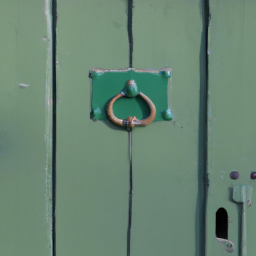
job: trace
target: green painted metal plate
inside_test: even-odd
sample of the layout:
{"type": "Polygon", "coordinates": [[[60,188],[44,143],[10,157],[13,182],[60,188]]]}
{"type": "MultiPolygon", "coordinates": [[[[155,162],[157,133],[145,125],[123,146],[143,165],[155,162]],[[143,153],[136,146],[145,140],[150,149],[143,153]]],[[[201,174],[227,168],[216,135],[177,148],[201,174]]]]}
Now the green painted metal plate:
{"type": "MultiPolygon", "coordinates": [[[[114,70],[92,69],[90,72],[90,76],[92,83],[91,117],[91,119],[105,120],[107,119],[106,108],[108,105],[109,100],[122,91],[127,80],[135,80],[139,90],[150,98],[155,105],[156,109],[156,116],[154,121],[161,121],[165,120],[165,112],[168,108],[168,91],[171,87],[171,69],[169,68],[159,70],[146,70],[126,69],[114,70]]],[[[135,116],[139,119],[145,118],[151,113],[147,104],[140,96],[133,98],[124,97],[117,100],[113,107],[114,112],[117,117],[123,119],[127,118],[129,116],[135,116]]]]}

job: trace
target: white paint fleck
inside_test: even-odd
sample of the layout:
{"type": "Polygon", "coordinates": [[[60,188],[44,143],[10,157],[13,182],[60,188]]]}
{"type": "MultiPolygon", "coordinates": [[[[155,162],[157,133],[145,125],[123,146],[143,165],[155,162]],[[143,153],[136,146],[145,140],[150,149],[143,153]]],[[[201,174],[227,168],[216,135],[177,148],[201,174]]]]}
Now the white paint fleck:
{"type": "Polygon", "coordinates": [[[23,88],[29,87],[31,85],[20,83],[19,86],[23,88]]]}
{"type": "Polygon", "coordinates": [[[45,35],[42,39],[45,43],[47,39],[45,35]]]}

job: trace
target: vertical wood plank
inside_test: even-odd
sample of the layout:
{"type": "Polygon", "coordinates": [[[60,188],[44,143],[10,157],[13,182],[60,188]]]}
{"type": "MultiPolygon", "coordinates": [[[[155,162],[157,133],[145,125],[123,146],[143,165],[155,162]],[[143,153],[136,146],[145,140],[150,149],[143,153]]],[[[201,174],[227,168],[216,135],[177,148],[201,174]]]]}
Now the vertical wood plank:
{"type": "Polygon", "coordinates": [[[36,0],[20,1],[1,1],[0,18],[0,117],[1,121],[0,128],[0,201],[1,208],[0,213],[0,254],[7,256],[19,255],[40,256],[52,255],[51,241],[51,192],[51,178],[51,153],[49,149],[51,145],[51,104],[47,105],[51,95],[46,93],[51,91],[51,31],[50,1],[40,1],[36,0]]]}
{"type": "Polygon", "coordinates": [[[205,60],[206,52],[205,29],[203,25],[205,7],[202,1],[179,1],[157,0],[153,1],[134,1],[134,21],[133,25],[134,47],[134,60],[133,67],[138,68],[152,68],[157,69],[168,66],[173,69],[171,105],[174,116],[173,121],[167,122],[157,122],[150,124],[147,128],[134,129],[133,136],[133,173],[134,181],[132,239],[132,255],[142,255],[153,256],[161,254],[163,256],[172,255],[203,255],[203,217],[203,201],[204,197],[203,178],[203,140],[205,129],[205,122],[202,114],[205,110],[205,97],[200,97],[200,93],[204,96],[206,85],[206,65],[205,60]]]}
{"type": "MultiPolygon", "coordinates": [[[[255,82],[256,78],[256,53],[255,49],[256,33],[255,27],[256,7],[256,2],[252,0],[244,1],[224,1],[210,0],[210,7],[211,19],[209,29],[209,40],[208,44],[209,62],[209,93],[208,116],[208,166],[209,188],[207,204],[207,255],[226,255],[227,253],[215,239],[215,215],[218,208],[223,207],[227,210],[229,219],[228,230],[228,239],[232,241],[235,245],[235,249],[232,255],[240,255],[241,231],[241,204],[236,204],[232,199],[232,187],[235,185],[251,185],[255,188],[254,182],[250,177],[251,172],[255,171],[256,161],[255,155],[256,149],[256,139],[255,130],[256,122],[254,117],[256,106],[255,96],[256,92],[255,82]],[[232,171],[239,171],[239,179],[233,180],[229,177],[232,171]]],[[[252,198],[252,204],[248,209],[248,232],[247,236],[248,240],[248,255],[255,254],[254,238],[256,228],[254,218],[256,212],[255,199],[255,194],[252,198]]]]}
{"type": "Polygon", "coordinates": [[[58,1],[57,50],[57,161],[56,234],[56,252],[58,256],[72,255],[77,256],[82,254],[89,255],[107,255],[118,256],[126,254],[126,243],[128,218],[129,166],[128,139],[127,132],[113,129],[101,121],[93,122],[90,118],[90,82],[88,76],[89,70],[96,67],[109,69],[127,67],[129,62],[129,56],[127,26],[127,2],[122,0],[114,0],[106,1],[102,0],[90,1],[74,0],[76,1],[58,1]]]}

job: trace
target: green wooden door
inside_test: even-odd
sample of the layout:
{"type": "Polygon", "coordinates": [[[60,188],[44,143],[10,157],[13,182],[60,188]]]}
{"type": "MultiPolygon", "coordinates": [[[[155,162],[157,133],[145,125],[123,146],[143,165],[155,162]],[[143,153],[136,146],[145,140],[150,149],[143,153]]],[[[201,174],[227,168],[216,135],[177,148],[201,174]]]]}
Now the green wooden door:
{"type": "MultiPolygon", "coordinates": [[[[181,255],[210,256],[230,254],[236,256],[252,255],[255,251],[253,239],[255,235],[254,219],[255,211],[252,172],[256,172],[255,153],[255,78],[256,58],[254,43],[256,38],[255,25],[256,2],[252,0],[207,0],[133,0],[97,0],[91,1],[73,0],[19,1],[1,1],[0,29],[1,35],[0,46],[0,172],[1,176],[0,255],[100,256],[141,255],[153,256],[181,255]],[[132,149],[127,131],[114,125],[108,120],[93,122],[91,114],[91,98],[94,90],[88,75],[90,69],[97,68],[114,70],[128,68],[155,70],[167,67],[173,69],[167,94],[174,119],[170,121],[156,121],[145,127],[135,127],[132,132],[132,149]]],[[[137,106],[135,115],[144,115],[145,106],[141,102],[133,101],[137,106]]]]}

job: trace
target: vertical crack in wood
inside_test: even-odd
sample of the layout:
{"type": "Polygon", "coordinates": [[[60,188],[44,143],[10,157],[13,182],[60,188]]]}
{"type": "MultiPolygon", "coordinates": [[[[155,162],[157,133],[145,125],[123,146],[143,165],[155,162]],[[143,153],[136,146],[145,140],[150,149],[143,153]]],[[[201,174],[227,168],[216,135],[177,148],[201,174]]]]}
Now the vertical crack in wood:
{"type": "Polygon", "coordinates": [[[132,131],[130,131],[128,132],[129,136],[129,155],[130,165],[129,182],[130,187],[129,190],[129,204],[128,221],[127,238],[127,256],[130,256],[131,235],[132,216],[132,203],[133,189],[133,185],[132,160],[132,131]]]}
{"type": "Polygon", "coordinates": [[[209,130],[208,116],[209,108],[208,96],[209,86],[209,65],[210,43],[210,37],[209,39],[210,33],[209,31],[210,27],[210,21],[211,17],[210,10],[210,0],[204,0],[204,17],[203,19],[205,31],[205,58],[205,73],[206,77],[205,80],[206,84],[205,86],[205,90],[203,93],[204,101],[203,124],[204,122],[203,141],[203,159],[204,159],[202,164],[203,168],[204,181],[203,186],[204,184],[203,212],[203,219],[201,225],[203,226],[200,242],[201,246],[202,245],[200,249],[201,255],[206,255],[206,245],[207,241],[206,230],[206,221],[207,205],[208,189],[209,185],[208,170],[208,152],[209,130]]]}
{"type": "MultiPolygon", "coordinates": [[[[130,164],[129,179],[129,187],[130,185],[129,192],[129,202],[128,219],[127,238],[127,256],[130,256],[131,239],[131,235],[132,215],[132,206],[133,186],[133,179],[132,160],[132,131],[129,131],[129,160],[130,164]]],[[[132,68],[133,66],[133,33],[132,28],[133,8],[133,0],[128,0],[128,25],[127,25],[129,44],[129,67],[132,68]]]]}
{"type": "Polygon", "coordinates": [[[56,113],[57,100],[56,87],[56,60],[57,48],[56,50],[57,42],[56,30],[57,28],[57,0],[52,0],[52,96],[53,100],[52,119],[52,216],[52,255],[55,256],[56,254],[56,221],[55,217],[56,199],[56,122],[57,118],[56,113]]]}
{"type": "Polygon", "coordinates": [[[207,121],[208,95],[208,35],[209,11],[209,0],[201,0],[202,26],[201,40],[200,51],[200,84],[199,115],[198,148],[198,190],[196,220],[196,255],[205,255],[205,237],[206,209],[207,187],[208,182],[207,167],[207,121]]]}
{"type": "Polygon", "coordinates": [[[207,189],[209,185],[208,174],[207,166],[208,156],[208,152],[207,147],[209,131],[208,122],[208,112],[210,111],[208,103],[209,80],[209,64],[210,44],[210,22],[211,18],[210,7],[210,0],[203,0],[206,1],[205,6],[205,16],[204,21],[206,25],[206,31],[205,42],[206,52],[205,56],[206,68],[206,88],[205,97],[206,107],[205,105],[206,110],[205,119],[206,127],[206,131],[205,138],[206,136],[205,147],[205,171],[206,169],[205,178],[205,185],[206,183],[205,190],[205,195],[207,195],[207,189]]]}
{"type": "Polygon", "coordinates": [[[132,26],[133,10],[133,0],[128,0],[128,28],[127,26],[128,31],[129,47],[129,67],[132,68],[133,64],[133,35],[132,26]]]}

